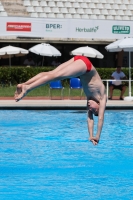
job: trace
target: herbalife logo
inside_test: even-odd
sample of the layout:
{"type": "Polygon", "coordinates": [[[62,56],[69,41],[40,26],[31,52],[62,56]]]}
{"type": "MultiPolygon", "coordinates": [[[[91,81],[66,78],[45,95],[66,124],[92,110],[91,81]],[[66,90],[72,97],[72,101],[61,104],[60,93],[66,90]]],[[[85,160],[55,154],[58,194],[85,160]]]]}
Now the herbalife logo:
{"type": "Polygon", "coordinates": [[[88,28],[82,28],[76,27],[76,32],[97,32],[97,31],[99,28],[99,26],[94,26],[96,27],[88,28]]]}
{"type": "Polygon", "coordinates": [[[130,32],[130,26],[125,26],[116,25],[112,26],[112,33],[117,34],[129,34],[130,32]]]}
{"type": "Polygon", "coordinates": [[[60,24],[46,24],[46,31],[52,32],[54,30],[58,30],[62,28],[62,25],[60,24]]]}

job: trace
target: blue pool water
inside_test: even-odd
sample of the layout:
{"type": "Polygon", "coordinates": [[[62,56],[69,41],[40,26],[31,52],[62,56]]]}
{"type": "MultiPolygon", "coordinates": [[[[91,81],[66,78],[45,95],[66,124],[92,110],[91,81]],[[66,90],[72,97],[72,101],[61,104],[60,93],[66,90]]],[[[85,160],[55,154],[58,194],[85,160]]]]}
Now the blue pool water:
{"type": "MultiPolygon", "coordinates": [[[[24,111],[13,110],[11,111],[5,110],[0,112],[0,158],[0,200],[133,200],[133,118],[132,111],[106,111],[104,124],[100,142],[98,146],[93,146],[91,142],[88,141],[88,134],[86,121],[87,117],[86,112],[82,111],[24,111]]],[[[97,122],[97,117],[95,117],[95,121],[97,122]]]]}

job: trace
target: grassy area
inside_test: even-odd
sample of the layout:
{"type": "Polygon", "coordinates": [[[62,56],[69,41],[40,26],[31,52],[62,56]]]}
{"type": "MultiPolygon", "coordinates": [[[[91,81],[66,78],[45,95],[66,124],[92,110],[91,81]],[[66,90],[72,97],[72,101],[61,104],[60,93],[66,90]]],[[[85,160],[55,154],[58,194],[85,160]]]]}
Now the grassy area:
{"type": "MultiPolygon", "coordinates": [[[[35,89],[29,93],[28,94],[27,96],[32,97],[48,97],[49,95],[49,85],[44,85],[46,86],[42,86],[35,89]]],[[[0,97],[13,97],[14,95],[15,89],[16,91],[16,86],[11,86],[7,87],[0,87],[0,97]]],[[[70,96],[69,95],[69,86],[68,86],[64,88],[63,96],[66,97],[70,96]]],[[[71,92],[71,96],[80,96],[80,90],[72,90],[71,92]]],[[[52,90],[52,96],[60,96],[60,90],[52,90]]],[[[113,96],[118,96],[120,95],[120,91],[118,90],[114,90],[114,92],[113,96]]],[[[125,94],[125,96],[128,96],[128,89],[127,87],[125,94]]],[[[133,87],[132,89],[132,95],[133,93],[133,87]]],[[[83,92],[83,96],[85,96],[84,94],[83,92]]]]}
{"type": "MultiPolygon", "coordinates": [[[[49,85],[44,85],[46,86],[42,86],[35,89],[28,93],[27,96],[32,97],[48,97],[49,95],[49,85]]],[[[8,87],[0,87],[0,97],[13,97],[14,95],[15,89],[16,91],[16,86],[12,86],[8,87]]],[[[80,90],[71,90],[71,96],[80,96],[80,90]]],[[[66,97],[70,96],[69,95],[69,87],[65,87],[63,92],[63,96],[66,97]]],[[[52,96],[60,96],[61,92],[60,90],[52,90],[52,96]]],[[[84,92],[82,96],[86,96],[84,94],[84,92]]]]}

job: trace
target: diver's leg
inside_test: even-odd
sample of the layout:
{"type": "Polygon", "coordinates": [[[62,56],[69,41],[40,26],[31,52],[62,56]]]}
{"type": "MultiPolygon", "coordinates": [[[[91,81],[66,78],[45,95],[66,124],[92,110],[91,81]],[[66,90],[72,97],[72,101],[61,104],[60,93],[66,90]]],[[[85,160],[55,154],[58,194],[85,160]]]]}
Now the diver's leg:
{"type": "Polygon", "coordinates": [[[21,94],[20,94],[14,99],[17,101],[18,101],[24,97],[28,92],[35,88],[48,83],[54,80],[61,80],[67,78],[76,77],[81,75],[85,73],[86,71],[86,67],[85,63],[81,60],[77,60],[77,61],[70,62],[70,64],[66,65],[67,64],[62,64],[62,66],[58,66],[61,68],[59,70],[55,70],[48,72],[47,73],[47,74],[43,76],[39,79],[28,85],[22,85],[21,90],[22,90],[21,94]]]}

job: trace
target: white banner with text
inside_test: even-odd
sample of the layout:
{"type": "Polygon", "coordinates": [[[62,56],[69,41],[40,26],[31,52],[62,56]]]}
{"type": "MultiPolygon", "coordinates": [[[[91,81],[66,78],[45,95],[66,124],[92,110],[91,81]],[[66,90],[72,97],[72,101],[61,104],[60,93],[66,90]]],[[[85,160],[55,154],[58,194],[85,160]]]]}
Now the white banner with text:
{"type": "Polygon", "coordinates": [[[85,40],[86,39],[95,39],[99,40],[116,39],[120,39],[126,37],[132,37],[133,35],[133,21],[122,21],[104,20],[100,20],[68,19],[51,19],[35,18],[5,17],[1,17],[0,24],[0,36],[33,37],[49,38],[58,39],[76,39],[80,38],[85,40]]]}

